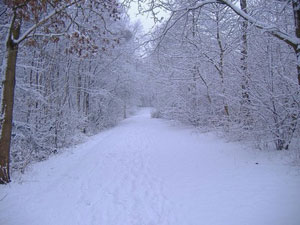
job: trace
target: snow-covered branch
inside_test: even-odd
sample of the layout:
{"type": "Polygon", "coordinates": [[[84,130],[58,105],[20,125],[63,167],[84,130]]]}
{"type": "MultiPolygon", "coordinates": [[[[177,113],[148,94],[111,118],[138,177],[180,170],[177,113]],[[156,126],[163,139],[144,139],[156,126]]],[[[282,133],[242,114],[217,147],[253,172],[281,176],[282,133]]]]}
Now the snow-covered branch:
{"type": "Polygon", "coordinates": [[[35,24],[30,27],[27,31],[16,40],[13,40],[15,44],[19,44],[27,38],[33,32],[40,26],[59,13],[68,8],[82,1],[83,0],[75,0],[67,4],[62,6],[58,8],[53,9],[53,11],[51,12],[46,16],[35,24]]]}
{"type": "Polygon", "coordinates": [[[275,25],[271,25],[260,21],[256,19],[236,6],[235,4],[228,0],[207,0],[203,1],[197,1],[194,5],[177,9],[172,11],[178,13],[183,13],[178,17],[181,18],[190,11],[192,11],[200,8],[206,5],[215,3],[220,4],[224,4],[231,8],[235,13],[243,18],[256,27],[265,31],[271,34],[277,38],[285,42],[294,48],[295,48],[300,44],[300,40],[296,37],[289,34],[281,30],[277,27],[275,25]]]}

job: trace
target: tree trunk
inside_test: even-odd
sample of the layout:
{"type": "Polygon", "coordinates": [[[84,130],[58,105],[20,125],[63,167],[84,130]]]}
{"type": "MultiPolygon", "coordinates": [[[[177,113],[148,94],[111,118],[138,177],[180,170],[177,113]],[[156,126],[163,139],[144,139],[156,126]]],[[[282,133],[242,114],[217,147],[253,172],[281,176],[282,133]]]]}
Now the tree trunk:
{"type": "MultiPolygon", "coordinates": [[[[249,102],[248,83],[249,83],[248,78],[249,78],[248,71],[248,65],[247,61],[248,55],[248,45],[247,41],[248,37],[247,38],[248,21],[244,20],[243,19],[242,26],[242,44],[241,55],[242,53],[241,62],[242,63],[241,67],[243,74],[242,84],[242,88],[243,94],[242,92],[243,102],[247,103],[248,102],[249,102]]],[[[245,0],[240,0],[240,6],[242,10],[246,13],[247,13],[247,1],[245,0]]]]}
{"type": "Polygon", "coordinates": [[[77,86],[77,107],[79,113],[81,110],[81,95],[82,83],[81,70],[80,72],[81,60],[78,66],[78,71],[77,86]]]}
{"type": "MultiPolygon", "coordinates": [[[[250,112],[249,107],[248,109],[250,103],[249,94],[249,77],[250,79],[248,68],[248,37],[247,33],[248,27],[248,22],[247,20],[243,20],[241,29],[242,33],[241,55],[241,69],[243,74],[242,75],[242,85],[241,83],[242,92],[241,111],[243,119],[243,122],[246,129],[251,123],[250,112]]],[[[240,6],[242,10],[246,13],[247,13],[247,0],[240,0],[240,6]]]]}
{"type": "Polygon", "coordinates": [[[127,107],[126,102],[125,100],[123,107],[123,119],[126,119],[127,117],[127,107]]]}
{"type": "Polygon", "coordinates": [[[300,45],[298,45],[296,50],[295,51],[297,58],[297,71],[298,81],[298,85],[300,85],[300,45]]]}
{"type": "Polygon", "coordinates": [[[90,105],[90,95],[88,91],[90,86],[90,78],[88,77],[85,78],[84,89],[84,101],[83,99],[84,103],[83,101],[84,105],[84,110],[86,117],[89,113],[90,105]]]}
{"type": "MultiPolygon", "coordinates": [[[[300,0],[293,0],[292,4],[293,6],[294,17],[295,27],[295,34],[297,38],[300,38],[300,0]]],[[[300,46],[299,43],[295,49],[295,51],[297,58],[297,71],[298,83],[300,86],[300,46]]]]}
{"type": "Polygon", "coordinates": [[[4,63],[6,63],[5,74],[3,85],[3,89],[1,106],[0,127],[1,131],[0,142],[0,183],[3,184],[10,182],[9,164],[10,158],[10,149],[12,128],[13,110],[14,98],[15,84],[16,62],[17,61],[18,45],[13,42],[12,35],[15,39],[19,37],[20,29],[20,24],[15,27],[12,22],[12,26],[6,42],[6,57],[4,63]]]}
{"type": "Polygon", "coordinates": [[[219,68],[218,70],[221,80],[223,100],[224,110],[226,116],[229,116],[229,109],[226,98],[226,91],[224,81],[224,58],[225,50],[224,50],[221,38],[221,32],[219,26],[220,26],[219,23],[220,21],[218,12],[216,12],[217,33],[216,40],[217,38],[217,40],[220,52],[219,53],[219,68]]]}

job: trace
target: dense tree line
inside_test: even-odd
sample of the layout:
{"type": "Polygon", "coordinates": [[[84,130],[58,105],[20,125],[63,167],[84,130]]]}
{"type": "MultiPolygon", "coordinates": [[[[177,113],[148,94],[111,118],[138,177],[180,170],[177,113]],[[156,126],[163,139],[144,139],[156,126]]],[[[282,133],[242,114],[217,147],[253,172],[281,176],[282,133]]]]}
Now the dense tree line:
{"type": "Polygon", "coordinates": [[[137,46],[134,36],[135,30],[130,27],[128,19],[125,15],[125,11],[117,1],[90,0],[86,1],[75,0],[55,1],[16,1],[1,1],[0,18],[1,28],[1,51],[0,55],[2,84],[1,89],[1,143],[0,183],[9,183],[9,162],[14,169],[24,170],[30,162],[42,160],[63,148],[77,142],[79,134],[92,134],[102,129],[115,125],[121,118],[125,117],[133,99],[135,65],[136,59],[134,52],[137,46]]]}
{"type": "MultiPolygon", "coordinates": [[[[252,1],[204,1],[177,1],[173,4],[167,2],[162,6],[170,12],[170,18],[156,32],[152,37],[154,43],[153,52],[150,57],[158,69],[152,71],[153,80],[156,85],[156,90],[151,94],[157,97],[153,104],[157,109],[155,115],[171,119],[175,119],[199,127],[224,130],[237,139],[250,139],[260,148],[265,148],[269,145],[279,150],[292,148],[298,148],[300,111],[299,72],[299,58],[298,54],[299,44],[299,1],[258,0],[252,1]]],[[[155,10],[155,1],[153,1],[152,9],[155,10]]]]}
{"type": "MultiPolygon", "coordinates": [[[[166,11],[169,17],[150,34],[149,45],[138,50],[140,54],[149,55],[143,58],[135,52],[139,46],[135,38],[137,28],[129,25],[124,8],[119,1],[93,0],[39,0],[2,0],[0,4],[0,72],[2,77],[0,119],[0,183],[6,183],[10,181],[9,173],[10,163],[12,168],[23,171],[30,162],[42,160],[77,141],[79,135],[92,134],[100,130],[114,125],[122,118],[126,117],[131,105],[153,106],[157,109],[153,116],[177,120],[200,128],[225,131],[236,139],[250,140],[260,149],[271,146],[278,150],[298,148],[300,133],[300,0],[233,0],[164,1],[146,0],[139,0],[140,9],[150,13],[156,22],[161,21],[158,11],[166,11]]],[[[130,5],[131,1],[123,0],[123,4],[130,5]]]]}

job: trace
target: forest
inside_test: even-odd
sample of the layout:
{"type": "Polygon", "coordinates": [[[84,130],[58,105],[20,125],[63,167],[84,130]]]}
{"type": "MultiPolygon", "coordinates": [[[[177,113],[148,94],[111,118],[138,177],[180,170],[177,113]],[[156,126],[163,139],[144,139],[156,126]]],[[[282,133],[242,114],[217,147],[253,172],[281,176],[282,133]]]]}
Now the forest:
{"type": "Polygon", "coordinates": [[[0,145],[0,181],[7,184],[10,180],[10,170],[23,172],[30,163],[44,160],[68,147],[80,142],[86,136],[90,136],[115,125],[133,112],[135,107],[153,107],[152,117],[172,120],[195,127],[202,131],[222,132],[229,140],[246,142],[261,150],[286,150],[298,152],[295,157],[299,159],[300,113],[300,0],[228,0],[168,1],[142,0],[136,1],[98,0],[0,0],[0,70],[2,82],[1,88],[0,145]],[[140,13],[147,13],[156,24],[151,31],[143,31],[140,23],[132,24],[126,10],[134,3],[139,5],[140,13]],[[166,18],[161,17],[160,11],[165,12],[166,18]]]}
{"type": "Polygon", "coordinates": [[[260,149],[270,148],[280,150],[294,148],[299,148],[299,124],[300,102],[299,87],[300,83],[299,62],[299,40],[300,34],[299,1],[244,1],[216,1],[220,3],[210,3],[215,1],[198,1],[192,4],[188,1],[174,9],[172,4],[165,6],[171,11],[170,18],[163,27],[157,30],[153,39],[155,47],[150,61],[155,66],[152,72],[152,77],[156,77],[154,104],[157,111],[155,115],[177,120],[199,127],[221,130],[229,134],[233,140],[248,140],[260,149]]]}

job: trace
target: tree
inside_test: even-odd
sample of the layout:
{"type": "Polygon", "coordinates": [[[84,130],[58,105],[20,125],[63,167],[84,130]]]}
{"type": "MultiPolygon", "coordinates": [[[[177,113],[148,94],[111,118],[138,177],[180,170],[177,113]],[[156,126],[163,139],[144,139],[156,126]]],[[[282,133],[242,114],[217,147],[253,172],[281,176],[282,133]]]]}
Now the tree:
{"type": "MultiPolygon", "coordinates": [[[[160,37],[163,37],[174,25],[180,18],[182,18],[190,12],[204,7],[205,5],[214,4],[221,4],[225,5],[230,8],[239,16],[246,20],[247,22],[279,39],[284,42],[288,45],[293,48],[294,51],[297,58],[297,81],[300,86],[300,40],[300,0],[278,0],[279,1],[288,3],[292,1],[292,5],[294,14],[295,34],[293,35],[286,32],[275,25],[266,23],[258,20],[252,16],[248,14],[244,7],[240,8],[234,3],[230,0],[201,0],[190,2],[191,1],[175,2],[163,2],[159,1],[151,0],[150,7],[145,11],[151,11],[157,21],[155,10],[158,8],[162,8],[165,10],[170,12],[170,18],[173,18],[176,14],[178,19],[172,21],[166,22],[162,33],[160,37]]],[[[244,4],[241,5],[244,6],[244,4]]]]}
{"type": "MultiPolygon", "coordinates": [[[[243,20],[242,22],[241,29],[242,33],[241,54],[241,63],[242,79],[242,83],[241,85],[242,89],[242,93],[241,112],[244,117],[245,125],[249,127],[251,118],[250,120],[249,106],[250,102],[249,89],[249,80],[250,78],[248,66],[248,38],[247,34],[248,30],[248,24],[247,20],[243,20]]],[[[247,13],[247,0],[240,0],[240,5],[241,9],[243,12],[247,13]]]]}
{"type": "Polygon", "coordinates": [[[94,27],[92,29],[82,26],[82,21],[76,21],[79,19],[89,21],[89,17],[83,16],[88,12],[89,16],[92,14],[98,17],[98,20],[103,21],[104,28],[106,28],[105,20],[103,15],[106,14],[115,19],[119,19],[117,7],[118,3],[114,1],[91,0],[87,1],[79,0],[65,0],[61,1],[53,0],[48,1],[40,0],[28,0],[24,1],[16,0],[4,0],[5,11],[1,12],[0,16],[8,21],[6,25],[6,46],[4,59],[2,64],[3,68],[2,73],[4,73],[4,80],[3,82],[0,121],[1,134],[0,139],[0,183],[8,183],[10,180],[9,169],[11,136],[12,128],[15,87],[17,57],[20,48],[27,42],[27,44],[34,43],[35,38],[43,38],[52,41],[57,42],[60,36],[72,31],[76,30],[71,37],[78,42],[72,49],[81,55],[82,52],[82,45],[77,49],[78,43],[82,43],[86,45],[86,50],[91,51],[97,47],[93,44],[92,37],[96,35],[94,31],[100,28],[94,27]]]}
{"type": "Polygon", "coordinates": [[[163,68],[158,73],[157,81],[159,93],[157,102],[155,104],[164,117],[175,119],[197,126],[205,126],[222,128],[236,139],[243,138],[252,138],[260,148],[265,143],[272,142],[277,150],[289,149],[299,129],[299,89],[298,80],[290,77],[297,73],[295,65],[297,64],[294,49],[285,45],[293,46],[299,40],[294,37],[293,22],[293,7],[285,2],[276,0],[270,1],[255,1],[246,6],[247,1],[242,1],[241,9],[236,7],[237,0],[234,5],[229,1],[184,1],[175,1],[173,5],[169,2],[164,4],[165,9],[170,11],[170,16],[152,39],[156,47],[154,51],[158,58],[157,67],[163,68]],[[228,105],[230,110],[226,118],[221,118],[224,113],[224,106],[228,105]],[[237,29],[236,24],[242,18],[241,29],[237,29]],[[212,12],[216,12],[219,18],[214,18],[212,12]],[[205,103],[208,98],[209,104],[205,103]],[[255,16],[255,20],[250,14],[255,16]]]}

